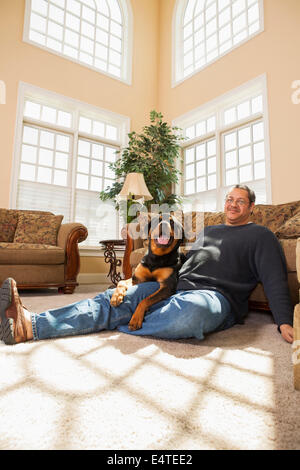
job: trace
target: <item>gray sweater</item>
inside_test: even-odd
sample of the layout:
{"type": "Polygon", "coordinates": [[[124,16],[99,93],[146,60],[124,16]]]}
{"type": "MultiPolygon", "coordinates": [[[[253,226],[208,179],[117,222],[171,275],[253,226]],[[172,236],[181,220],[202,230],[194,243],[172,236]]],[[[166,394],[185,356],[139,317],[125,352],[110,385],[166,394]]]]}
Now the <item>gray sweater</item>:
{"type": "Polygon", "coordinates": [[[202,232],[188,253],[185,261],[179,273],[179,279],[177,290],[207,289],[219,291],[230,301],[237,323],[242,323],[248,311],[248,298],[258,282],[262,283],[275,321],[279,327],[282,323],[293,324],[293,308],[288,288],[285,258],[280,244],[275,235],[266,227],[251,223],[246,225],[236,226],[219,225],[206,227],[202,232]]]}

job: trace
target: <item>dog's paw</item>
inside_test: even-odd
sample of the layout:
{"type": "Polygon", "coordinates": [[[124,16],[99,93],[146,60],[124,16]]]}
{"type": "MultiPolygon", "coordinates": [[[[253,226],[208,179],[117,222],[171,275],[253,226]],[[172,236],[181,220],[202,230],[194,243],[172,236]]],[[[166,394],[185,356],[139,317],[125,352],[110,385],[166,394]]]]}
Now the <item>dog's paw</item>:
{"type": "Polygon", "coordinates": [[[130,321],[128,325],[129,330],[134,331],[138,330],[138,329],[142,328],[143,318],[144,320],[144,311],[139,304],[134,314],[132,316],[130,321]]]}
{"type": "Polygon", "coordinates": [[[141,328],[142,326],[142,321],[137,321],[132,319],[129,323],[128,327],[130,331],[135,331],[141,328]]]}
{"type": "Polygon", "coordinates": [[[111,305],[115,307],[119,306],[123,301],[125,294],[124,296],[124,292],[121,292],[116,290],[112,296],[110,302],[111,305]]]}
{"type": "Polygon", "coordinates": [[[125,297],[128,286],[126,281],[120,281],[117,286],[111,298],[110,303],[112,306],[116,307],[120,305],[123,301],[124,297],[125,297]]]}

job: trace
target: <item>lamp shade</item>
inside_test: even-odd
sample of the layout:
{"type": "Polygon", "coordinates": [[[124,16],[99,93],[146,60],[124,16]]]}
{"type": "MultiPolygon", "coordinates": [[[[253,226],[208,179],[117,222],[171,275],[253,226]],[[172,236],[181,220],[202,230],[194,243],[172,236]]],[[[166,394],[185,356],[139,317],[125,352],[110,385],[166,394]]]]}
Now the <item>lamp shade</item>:
{"type": "Polygon", "coordinates": [[[122,189],[118,196],[121,198],[128,198],[131,194],[136,199],[144,198],[144,200],[152,200],[153,198],[148,189],[145,182],[144,177],[142,173],[127,173],[122,189]]]}

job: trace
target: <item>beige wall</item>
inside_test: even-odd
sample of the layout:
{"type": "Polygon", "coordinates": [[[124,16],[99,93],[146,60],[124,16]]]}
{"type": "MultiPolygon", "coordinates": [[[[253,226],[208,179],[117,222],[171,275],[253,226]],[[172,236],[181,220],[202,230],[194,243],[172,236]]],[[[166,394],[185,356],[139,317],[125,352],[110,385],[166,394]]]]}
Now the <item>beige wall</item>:
{"type": "Polygon", "coordinates": [[[300,123],[300,105],[293,104],[291,98],[292,92],[291,85],[294,80],[300,80],[300,63],[299,59],[300,43],[300,0],[264,0],[264,32],[234,50],[189,79],[173,88],[171,71],[172,59],[172,17],[176,0],[163,0],[160,4],[160,46],[159,69],[159,109],[170,122],[175,118],[266,72],[268,91],[270,139],[272,202],[277,203],[300,199],[300,187],[299,183],[300,167],[300,143],[299,139],[300,123]]]}
{"type": "MultiPolygon", "coordinates": [[[[80,274],[90,274],[92,279],[97,279],[97,274],[102,273],[108,274],[110,268],[110,264],[106,263],[105,262],[104,257],[100,257],[94,256],[93,257],[81,256],[80,259],[80,274]]],[[[105,282],[106,280],[110,283],[110,279],[105,279],[106,278],[102,276],[101,281],[105,282]]],[[[119,267],[118,269],[117,267],[118,271],[119,273],[119,267]]]]}
{"type": "MultiPolygon", "coordinates": [[[[18,84],[22,81],[131,117],[131,130],[139,131],[148,121],[149,111],[155,109],[161,111],[169,122],[181,115],[261,74],[266,73],[268,87],[272,189],[273,204],[300,199],[299,177],[300,171],[299,139],[300,121],[300,105],[293,104],[291,98],[292,92],[291,85],[294,80],[300,80],[300,0],[264,0],[265,29],[263,33],[233,51],[173,89],[171,83],[172,47],[172,17],[176,0],[131,0],[134,23],[133,78],[130,86],[33,46],[22,42],[25,0],[0,0],[0,79],[5,81],[7,89],[6,105],[0,105],[1,153],[0,192],[0,207],[8,207],[16,115],[18,84]]],[[[107,271],[107,267],[101,259],[83,258],[81,272],[107,271]]]]}

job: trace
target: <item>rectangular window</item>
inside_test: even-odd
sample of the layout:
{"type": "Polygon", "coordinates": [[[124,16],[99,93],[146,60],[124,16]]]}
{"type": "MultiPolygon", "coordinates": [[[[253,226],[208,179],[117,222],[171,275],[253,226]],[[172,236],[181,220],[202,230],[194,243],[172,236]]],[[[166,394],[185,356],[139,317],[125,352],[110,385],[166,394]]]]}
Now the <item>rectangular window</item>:
{"type": "Polygon", "coordinates": [[[99,247],[99,240],[119,238],[119,214],[115,211],[113,203],[103,203],[99,198],[100,191],[113,184],[115,178],[109,164],[117,160],[117,152],[126,142],[129,122],[128,118],[46,91],[22,83],[20,86],[16,149],[15,154],[13,183],[11,196],[12,206],[19,209],[45,210],[64,215],[64,222],[82,222],[88,229],[88,238],[80,245],[99,247]]]}
{"type": "Polygon", "coordinates": [[[256,192],[257,203],[263,203],[270,202],[270,180],[268,143],[267,100],[265,76],[262,76],[222,96],[190,113],[175,120],[173,124],[183,129],[184,135],[186,139],[183,145],[183,153],[182,180],[177,190],[184,198],[184,210],[193,210],[218,211],[223,209],[224,197],[229,188],[236,184],[246,184],[256,192]]]}

